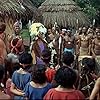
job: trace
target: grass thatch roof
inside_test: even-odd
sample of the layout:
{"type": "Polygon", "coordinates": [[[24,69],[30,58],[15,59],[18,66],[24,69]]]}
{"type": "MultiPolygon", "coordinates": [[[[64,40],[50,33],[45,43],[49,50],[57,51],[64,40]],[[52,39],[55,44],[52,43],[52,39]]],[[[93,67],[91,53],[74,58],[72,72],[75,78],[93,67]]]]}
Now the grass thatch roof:
{"type": "Polygon", "coordinates": [[[56,22],[59,24],[57,25],[64,26],[68,26],[77,27],[77,20],[79,23],[79,25],[88,25],[89,23],[88,17],[82,12],[80,7],[78,7],[76,3],[72,0],[46,0],[39,8],[39,10],[41,10],[43,18],[43,21],[45,25],[54,24],[56,22]]]}
{"type": "Polygon", "coordinates": [[[11,17],[15,19],[15,18],[22,17],[22,16],[26,18],[26,17],[30,17],[31,16],[32,18],[33,15],[37,16],[37,10],[33,5],[30,0],[0,0],[0,16],[3,17],[11,17]]]}

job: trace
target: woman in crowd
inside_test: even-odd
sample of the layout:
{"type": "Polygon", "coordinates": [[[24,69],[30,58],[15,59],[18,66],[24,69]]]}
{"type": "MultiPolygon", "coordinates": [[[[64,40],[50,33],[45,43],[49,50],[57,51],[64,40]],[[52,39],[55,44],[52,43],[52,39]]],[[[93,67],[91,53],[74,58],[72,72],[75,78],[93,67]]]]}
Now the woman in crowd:
{"type": "Polygon", "coordinates": [[[77,78],[77,76],[76,72],[71,69],[72,68],[64,67],[62,66],[56,73],[55,78],[56,82],[60,85],[56,88],[50,89],[44,97],[44,100],[52,100],[50,99],[55,100],[55,99],[58,100],[81,100],[85,99],[84,95],[78,90],[76,90],[73,88],[77,78]]]}
{"type": "Polygon", "coordinates": [[[44,65],[36,65],[38,66],[34,66],[32,76],[32,81],[27,84],[24,90],[25,94],[25,98],[26,97],[30,100],[42,100],[44,96],[47,92],[52,86],[51,84],[47,82],[47,79],[45,74],[45,70],[46,70],[44,65]]]}
{"type": "Polygon", "coordinates": [[[22,68],[21,68],[13,73],[12,78],[12,82],[10,90],[11,90],[11,91],[14,95],[14,99],[21,99],[21,98],[24,94],[23,90],[24,90],[25,85],[30,81],[31,81],[31,74],[28,72],[31,66],[32,61],[32,57],[31,54],[25,53],[23,53],[19,58],[19,62],[22,68]]]}

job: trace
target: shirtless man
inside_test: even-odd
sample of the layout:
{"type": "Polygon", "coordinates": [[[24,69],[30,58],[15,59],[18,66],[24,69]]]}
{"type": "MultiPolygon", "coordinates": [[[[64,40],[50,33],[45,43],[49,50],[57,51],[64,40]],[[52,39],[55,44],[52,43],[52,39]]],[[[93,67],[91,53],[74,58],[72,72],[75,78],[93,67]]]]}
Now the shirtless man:
{"type": "Polygon", "coordinates": [[[96,28],[96,37],[92,42],[92,52],[93,56],[100,56],[100,28],[96,28]]]}
{"type": "Polygon", "coordinates": [[[74,42],[75,39],[70,30],[68,30],[66,36],[64,37],[65,41],[64,52],[66,52],[67,51],[72,53],[73,54],[74,54],[75,44],[75,40],[74,42]]]}
{"type": "Polygon", "coordinates": [[[49,42],[50,44],[51,40],[52,42],[55,37],[53,31],[52,33],[52,29],[48,29],[47,36],[48,34],[47,38],[48,44],[49,42]]]}
{"type": "Polygon", "coordinates": [[[79,49],[79,44],[78,46],[79,42],[79,37],[82,33],[82,27],[81,27],[77,30],[76,31],[76,32],[74,36],[75,38],[75,52],[78,57],[79,53],[78,55],[79,51],[78,53],[79,49]]]}
{"type": "Polygon", "coordinates": [[[84,27],[83,26],[82,33],[79,37],[79,56],[90,56],[90,52],[91,44],[91,40],[90,36],[87,35],[87,29],[88,28],[84,27]]]}
{"type": "Polygon", "coordinates": [[[94,26],[90,26],[88,29],[87,34],[91,37],[89,38],[93,39],[95,34],[93,27],[94,26]]]}
{"type": "Polygon", "coordinates": [[[92,42],[92,51],[93,57],[94,57],[96,61],[96,65],[97,69],[96,70],[98,75],[100,72],[100,28],[96,28],[96,37],[92,42]]]}
{"type": "Polygon", "coordinates": [[[6,26],[4,23],[0,23],[0,64],[5,65],[5,60],[7,56],[7,51],[6,46],[4,42],[4,38],[5,34],[4,33],[6,26]]]}

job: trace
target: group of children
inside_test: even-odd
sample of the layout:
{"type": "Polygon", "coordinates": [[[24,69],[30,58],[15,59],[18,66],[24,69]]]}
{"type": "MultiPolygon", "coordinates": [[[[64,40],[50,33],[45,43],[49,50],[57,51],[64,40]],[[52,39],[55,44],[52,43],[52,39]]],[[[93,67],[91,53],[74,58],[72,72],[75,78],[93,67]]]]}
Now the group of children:
{"type": "MultiPolygon", "coordinates": [[[[51,51],[45,50],[43,52],[45,53],[42,55],[45,56],[44,54],[47,54],[48,54],[48,57],[43,57],[44,62],[44,65],[41,64],[37,65],[32,65],[32,58],[31,54],[27,53],[23,53],[19,58],[19,64],[20,68],[19,69],[14,71],[11,78],[10,83],[8,82],[10,84],[9,87],[6,87],[6,90],[9,90],[8,94],[4,94],[0,88],[0,99],[4,99],[4,97],[7,99],[27,99],[31,100],[44,99],[44,100],[51,99],[55,100],[56,99],[77,99],[77,100],[81,99],[85,99],[84,95],[78,90],[75,90],[75,89],[74,85],[77,79],[77,74],[70,66],[72,62],[67,62],[69,63],[68,66],[65,62],[65,65],[61,66],[56,72],[54,69],[49,68],[48,62],[50,58],[49,59],[49,52],[51,51]],[[9,97],[8,95],[9,93],[9,97]]],[[[5,69],[1,64],[0,71],[0,83],[2,83],[2,81],[5,69]]],[[[65,56],[69,54],[70,53],[66,52],[67,53],[63,55],[65,56]]],[[[7,82],[6,84],[6,86],[8,86],[7,82]]],[[[70,56],[72,56],[71,58],[74,56],[72,55],[70,56]]],[[[7,93],[7,91],[5,92],[7,93]]]]}
{"type": "MultiPolygon", "coordinates": [[[[13,71],[13,73],[11,79],[9,78],[6,83],[6,89],[5,89],[6,94],[3,92],[2,87],[2,82],[5,70],[3,66],[1,64],[0,67],[0,84],[1,82],[0,89],[0,98],[1,100],[6,99],[11,99],[18,100],[16,99],[22,100],[20,99],[38,100],[42,100],[40,99],[49,100],[53,100],[57,99],[62,100],[84,100],[85,98],[85,97],[81,91],[77,90],[76,91],[75,84],[78,78],[78,74],[77,71],[72,68],[71,64],[72,64],[74,60],[74,56],[73,54],[69,52],[65,52],[63,55],[63,65],[57,70],[55,70],[49,67],[50,55],[50,51],[48,50],[44,50],[42,56],[43,54],[42,58],[44,62],[44,64],[34,65],[32,65],[32,58],[31,54],[27,53],[23,53],[23,54],[19,56],[19,64],[18,68],[20,69],[13,71]],[[8,85],[9,83],[9,87],[8,85]],[[11,82],[8,82],[9,81],[11,82]]],[[[91,98],[94,96],[94,91],[96,95],[95,89],[94,88],[91,98]]],[[[97,89],[97,86],[96,87],[97,89]]]]}

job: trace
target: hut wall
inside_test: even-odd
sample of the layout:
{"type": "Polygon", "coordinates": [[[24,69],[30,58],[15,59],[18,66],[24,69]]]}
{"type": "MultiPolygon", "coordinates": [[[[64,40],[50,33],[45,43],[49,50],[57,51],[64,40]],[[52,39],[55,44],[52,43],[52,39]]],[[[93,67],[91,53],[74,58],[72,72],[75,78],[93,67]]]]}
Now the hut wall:
{"type": "Polygon", "coordinates": [[[0,22],[4,22],[6,25],[6,31],[5,29],[6,36],[11,36],[13,32],[14,32],[13,27],[14,22],[12,18],[8,18],[4,19],[1,17],[0,18],[0,22]]]}

